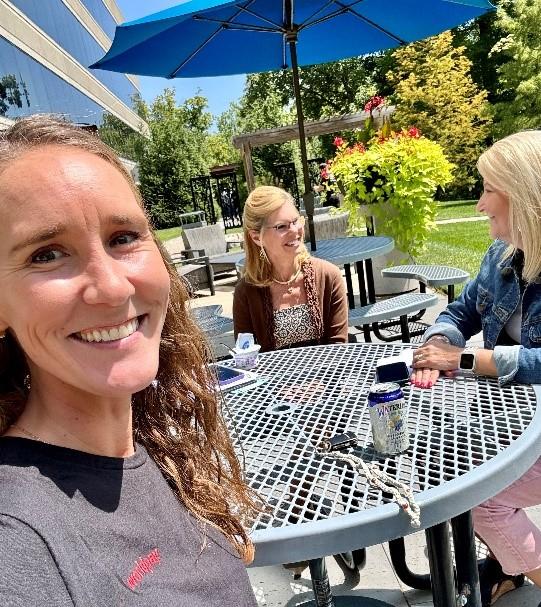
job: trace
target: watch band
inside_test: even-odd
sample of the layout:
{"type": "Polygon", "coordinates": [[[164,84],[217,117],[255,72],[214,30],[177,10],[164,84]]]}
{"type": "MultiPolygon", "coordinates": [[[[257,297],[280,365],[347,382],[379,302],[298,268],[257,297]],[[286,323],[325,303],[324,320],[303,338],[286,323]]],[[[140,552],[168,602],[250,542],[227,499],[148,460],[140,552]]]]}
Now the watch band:
{"type": "Polygon", "coordinates": [[[467,347],[461,354],[459,364],[459,370],[465,375],[474,375],[476,368],[476,354],[477,348],[467,347]]]}

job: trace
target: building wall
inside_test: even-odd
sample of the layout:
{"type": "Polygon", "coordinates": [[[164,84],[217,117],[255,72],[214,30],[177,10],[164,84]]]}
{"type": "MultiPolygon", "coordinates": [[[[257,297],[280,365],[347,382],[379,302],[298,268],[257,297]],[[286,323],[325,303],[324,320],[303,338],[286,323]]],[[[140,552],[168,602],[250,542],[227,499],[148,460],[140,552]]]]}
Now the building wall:
{"type": "Polygon", "coordinates": [[[0,85],[7,86],[5,98],[0,98],[0,115],[9,119],[38,112],[50,112],[63,114],[74,121],[100,125],[104,111],[112,113],[133,128],[145,133],[149,128],[131,109],[131,97],[138,92],[136,77],[99,70],[88,70],[87,66],[102,56],[110,46],[115,26],[122,19],[114,0],[0,0],[0,85]]]}

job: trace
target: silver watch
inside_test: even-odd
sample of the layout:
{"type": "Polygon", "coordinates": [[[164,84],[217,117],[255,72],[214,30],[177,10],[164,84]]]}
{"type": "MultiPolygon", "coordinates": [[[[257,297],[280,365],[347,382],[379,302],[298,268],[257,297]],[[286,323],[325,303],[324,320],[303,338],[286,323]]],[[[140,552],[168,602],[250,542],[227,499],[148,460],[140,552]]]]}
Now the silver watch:
{"type": "Polygon", "coordinates": [[[463,375],[475,375],[476,352],[477,348],[466,348],[461,354],[459,364],[459,369],[463,375]]]}

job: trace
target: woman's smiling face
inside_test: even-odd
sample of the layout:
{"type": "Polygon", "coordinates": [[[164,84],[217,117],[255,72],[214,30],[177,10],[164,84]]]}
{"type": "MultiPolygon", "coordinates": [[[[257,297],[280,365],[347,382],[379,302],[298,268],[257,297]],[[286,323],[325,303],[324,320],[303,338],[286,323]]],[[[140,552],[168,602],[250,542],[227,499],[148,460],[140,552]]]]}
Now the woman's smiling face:
{"type": "Polygon", "coordinates": [[[160,338],[167,308],[169,292],[169,275],[151,233],[145,216],[124,176],[108,162],[81,149],[50,145],[28,151],[9,164],[0,175],[0,329],[8,329],[16,338],[26,355],[31,372],[32,389],[53,391],[60,386],[97,396],[112,398],[130,395],[146,387],[157,374],[160,338]]]}
{"type": "Polygon", "coordinates": [[[478,212],[487,214],[489,221],[489,229],[491,238],[496,239],[500,239],[506,242],[510,242],[511,238],[509,220],[509,198],[505,193],[495,188],[485,179],[483,192],[477,204],[476,208],[478,212]]]}

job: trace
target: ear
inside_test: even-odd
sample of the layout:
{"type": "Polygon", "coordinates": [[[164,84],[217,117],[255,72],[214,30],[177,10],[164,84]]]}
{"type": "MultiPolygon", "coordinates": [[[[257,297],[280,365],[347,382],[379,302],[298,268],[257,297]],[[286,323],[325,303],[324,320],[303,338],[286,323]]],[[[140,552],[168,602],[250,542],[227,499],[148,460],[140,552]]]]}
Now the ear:
{"type": "Polygon", "coordinates": [[[262,246],[261,237],[260,232],[256,230],[249,230],[249,234],[254,243],[259,246],[262,246]]]}

